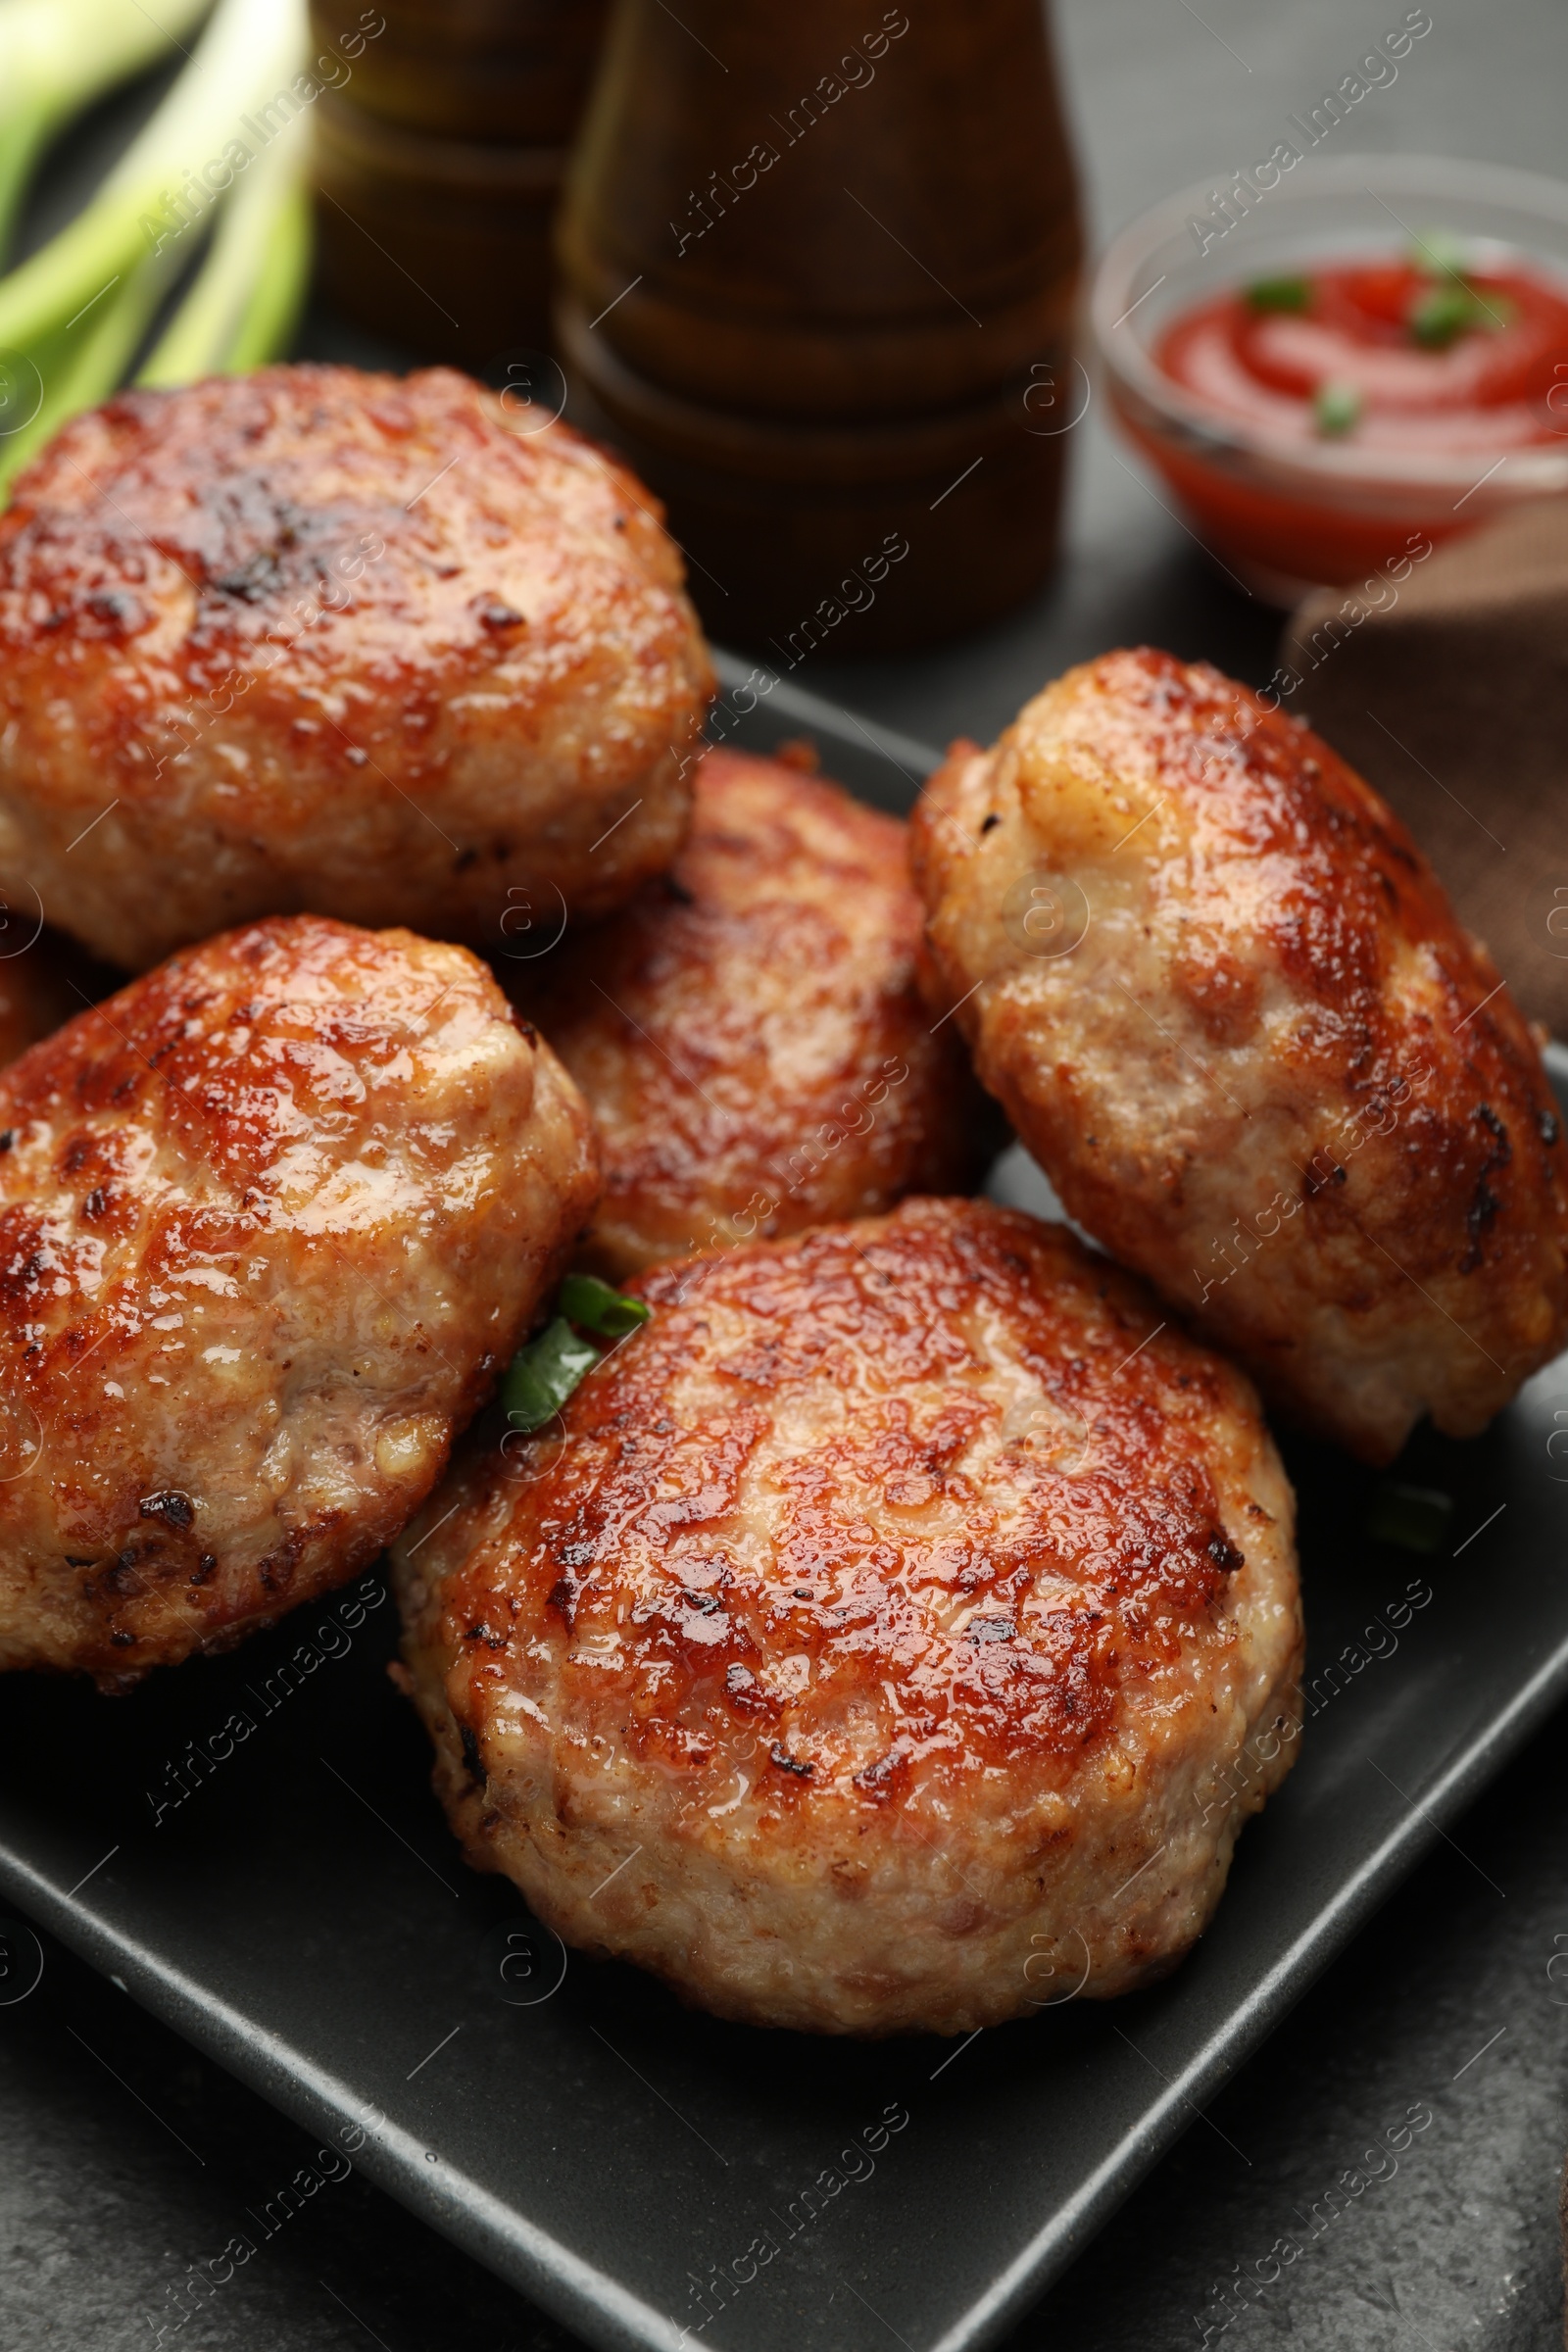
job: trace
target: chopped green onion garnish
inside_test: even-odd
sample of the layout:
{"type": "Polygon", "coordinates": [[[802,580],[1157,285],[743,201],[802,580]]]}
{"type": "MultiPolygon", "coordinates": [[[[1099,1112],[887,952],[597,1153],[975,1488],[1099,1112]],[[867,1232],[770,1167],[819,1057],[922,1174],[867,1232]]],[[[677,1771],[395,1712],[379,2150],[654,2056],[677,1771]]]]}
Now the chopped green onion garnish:
{"type": "Polygon", "coordinates": [[[1466,241],[1450,232],[1438,229],[1412,240],[1410,259],[1413,267],[1440,277],[1463,278],[1469,272],[1470,249],[1466,241]]]}
{"type": "Polygon", "coordinates": [[[1478,323],[1483,317],[1469,288],[1460,281],[1451,278],[1433,286],[1421,295],[1413,305],[1408,317],[1409,331],[1417,342],[1429,349],[1446,349],[1466,329],[1478,323]]]}
{"type": "Polygon", "coordinates": [[[1297,276],[1283,276],[1255,281],[1246,288],[1246,299],[1252,310],[1263,312],[1299,312],[1308,309],[1311,299],[1311,286],[1307,278],[1297,276]]]}
{"type": "Polygon", "coordinates": [[[502,1403],[514,1430],[534,1432],[553,1419],[591,1368],[601,1359],[597,1347],[577,1334],[564,1316],[558,1315],[536,1339],[517,1352],[502,1384],[502,1403]]]}
{"type": "Polygon", "coordinates": [[[1493,289],[1483,294],[1458,271],[1447,271],[1420,295],[1413,304],[1406,320],[1412,338],[1423,347],[1436,350],[1446,349],[1461,333],[1471,329],[1497,331],[1513,321],[1517,307],[1508,296],[1493,289]]]}
{"type": "Polygon", "coordinates": [[[1325,436],[1338,436],[1349,432],[1359,419],[1362,410],[1362,395],[1354,385],[1331,382],[1319,386],[1313,401],[1314,416],[1319,432],[1325,436]]]}
{"type": "Polygon", "coordinates": [[[648,1320],[651,1310],[646,1304],[619,1292],[593,1275],[571,1274],[564,1280],[558,1300],[559,1312],[573,1324],[610,1338],[620,1338],[648,1320]]]}
{"type": "Polygon", "coordinates": [[[1454,1503],[1447,1494],[1384,1480],[1377,1489],[1365,1523],[1366,1532],[1377,1541],[1424,1555],[1435,1552],[1446,1540],[1453,1515],[1454,1503]]]}
{"type": "Polygon", "coordinates": [[[574,1273],[563,1279],[553,1321],[515,1355],[502,1383],[501,1401],[514,1430],[535,1432],[554,1418],[586,1375],[602,1358],[598,1345],[581,1335],[585,1330],[617,1342],[649,1319],[651,1311],[646,1304],[619,1292],[593,1275],[574,1273]]]}

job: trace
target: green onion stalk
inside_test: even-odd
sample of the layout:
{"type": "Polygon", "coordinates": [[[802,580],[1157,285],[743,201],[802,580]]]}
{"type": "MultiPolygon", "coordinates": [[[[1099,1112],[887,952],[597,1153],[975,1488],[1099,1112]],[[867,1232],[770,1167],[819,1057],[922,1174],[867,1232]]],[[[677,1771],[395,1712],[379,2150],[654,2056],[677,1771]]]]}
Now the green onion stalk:
{"type": "Polygon", "coordinates": [[[303,291],[309,252],[302,172],[306,143],[301,97],[289,94],[301,68],[306,37],[302,0],[219,0],[187,67],[81,214],[23,265],[0,279],[0,489],[69,416],[107,398],[122,380],[166,298],[193,256],[215,211],[220,220],[205,264],[148,363],[147,379],[167,384],[190,374],[257,365],[286,337],[303,291]]]}
{"type": "Polygon", "coordinates": [[[260,365],[287,345],[303,306],[311,263],[311,206],[306,175],[310,124],[304,116],[297,118],[251,166],[223,204],[202,268],[135,380],[145,386],[174,386],[208,374],[243,371],[260,365]]]}
{"type": "Polygon", "coordinates": [[[135,0],[4,0],[0,8],[0,252],[4,252],[27,180],[42,152],[66,122],[121,81],[152,66],[180,42],[205,12],[209,0],[162,0],[157,21],[135,0]]]}

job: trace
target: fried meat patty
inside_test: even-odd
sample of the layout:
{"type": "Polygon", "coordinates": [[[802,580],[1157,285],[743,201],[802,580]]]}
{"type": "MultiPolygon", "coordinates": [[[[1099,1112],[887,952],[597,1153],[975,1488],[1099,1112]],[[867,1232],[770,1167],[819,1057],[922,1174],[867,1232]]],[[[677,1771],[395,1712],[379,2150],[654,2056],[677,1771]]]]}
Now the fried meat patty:
{"type": "Polygon", "coordinates": [[[950,1023],[934,1032],[914,978],[923,917],[908,878],[904,824],[857,801],[839,786],[778,761],[710,750],[698,765],[691,837],[669,876],[649,883],[621,914],[536,960],[498,958],[496,969],[559,1053],[594,1111],[604,1147],[605,1189],[587,1254],[612,1279],[722,1241],[785,1235],[824,1219],[877,1213],[908,1191],[960,1192],[978,1183],[1004,1134],[950,1023]]]}
{"type": "Polygon", "coordinates": [[[222,925],[299,908],[497,946],[519,918],[607,912],[671,860],[688,820],[690,749],[712,679],[674,550],[635,479],[564,424],[523,432],[484,388],[446,368],[396,377],[302,364],[168,390],[130,391],[70,423],[18,480],[0,526],[0,889],[39,892],[47,914],[111,960],[138,969],[222,925]]]}
{"type": "Polygon", "coordinates": [[[0,1667],[84,1668],[111,1689],[198,1649],[220,1647],[343,1580],[374,1555],[427,1494],[463,1427],[516,1346],[593,1202],[597,1180],[589,1122],[574,1088],[543,1046],[529,1042],[484,966],[465,950],[307,916],[265,921],[182,954],[33,1048],[0,1077],[0,1667]]]}
{"type": "Polygon", "coordinates": [[[1110,654],[1069,672],[1031,703],[991,751],[956,745],[915,815],[911,843],[936,970],[990,1087],[1075,1218],[1250,1369],[1269,1397],[1372,1462],[1389,1461],[1424,1411],[1452,1436],[1477,1433],[1568,1337],[1568,1236],[1560,1118],[1535,1043],[1483,946],[1459,927],[1438,881],[1402,825],[1324,742],[1210,668],[1146,650],[1110,654]]]}
{"type": "Polygon", "coordinates": [[[511,1875],[540,1918],[575,1946],[635,1961],[714,2012],[753,2023],[839,2033],[968,2032],[1067,1996],[1119,1994],[1164,1972],[1201,1932],[1222,1891],[1237,1831],[1288,1769],[1298,1720],[1300,1626],[1290,1490],[1246,1377],[1169,1326],[1144,1287],[1054,1227],[986,1202],[919,1199],[885,1216],[657,1268],[634,1283],[653,1318],[586,1376],[554,1434],[473,1449],[395,1552],[409,1683],[437,1745],[436,1783],[471,1863],[511,1875]]]}

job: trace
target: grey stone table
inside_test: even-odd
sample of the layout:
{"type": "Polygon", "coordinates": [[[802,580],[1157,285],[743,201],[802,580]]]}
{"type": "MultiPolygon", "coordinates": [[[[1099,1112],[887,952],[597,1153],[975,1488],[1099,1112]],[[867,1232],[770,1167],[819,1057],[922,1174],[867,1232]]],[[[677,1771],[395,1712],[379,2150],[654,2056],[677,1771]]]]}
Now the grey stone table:
{"type": "MultiPolygon", "coordinates": [[[[1555,2191],[1568,2131],[1568,1720],[1542,1733],[1204,2115],[1014,2337],[1009,2352],[1174,2352],[1205,2343],[1376,2352],[1542,2352],[1562,2340],[1555,2191]],[[1224,2282],[1259,2261],[1414,2102],[1430,2106],[1435,2124],[1270,2285],[1244,2304],[1224,2282]]],[[[300,2133],[55,1946],[36,1993],[0,2013],[0,2344],[9,2352],[122,2352],[151,2344],[166,2282],[227,2236],[234,2209],[266,2194],[306,2153],[300,2133]]],[[[1215,574],[1093,409],[1074,434],[1067,556],[1050,590],[1003,628],[914,662],[843,661],[801,681],[929,741],[992,732],[1063,663],[1118,642],[1149,640],[1255,677],[1267,673],[1277,620],[1215,574]]],[[[1404,11],[1317,0],[1311,10],[1256,0],[1063,0],[1058,28],[1097,239],[1171,187],[1268,151],[1286,116],[1318,99],[1404,11]]],[[[563,2333],[357,2177],[312,2207],[185,2331],[181,2352],[569,2352],[563,2333]]],[[[1358,107],[1349,136],[1362,148],[1445,152],[1563,171],[1568,15],[1538,0],[1430,0],[1434,24],[1388,87],[1358,107]]],[[[33,220],[37,232],[124,130],[125,109],[109,109],[76,141],[33,220]]],[[[302,348],[355,356],[332,319],[314,318],[302,348]]]]}

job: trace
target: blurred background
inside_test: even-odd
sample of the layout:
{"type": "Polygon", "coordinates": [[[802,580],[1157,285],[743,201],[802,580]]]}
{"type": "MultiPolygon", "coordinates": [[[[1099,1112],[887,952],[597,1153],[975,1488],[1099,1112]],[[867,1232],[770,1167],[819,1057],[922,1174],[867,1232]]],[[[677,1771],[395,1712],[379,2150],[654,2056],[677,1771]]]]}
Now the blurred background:
{"type": "MultiPolygon", "coordinates": [[[[875,427],[955,415],[979,387],[994,389],[1052,479],[1002,507],[974,516],[972,574],[1011,567],[994,591],[942,569],[920,612],[896,611],[892,628],[920,640],[917,665],[876,644],[895,588],[814,647],[800,680],[934,744],[956,723],[989,737],[1049,673],[1112,642],[1151,638],[1260,680],[1270,673],[1280,615],[1203,559],[1170,495],[1112,425],[1082,316],[1095,263],[1115,231],[1170,192],[1263,157],[1407,12],[1375,18],[1336,0],[1303,15],[1252,6],[1064,0],[1047,26],[1061,103],[1023,56],[1018,103],[989,119],[998,59],[955,32],[972,12],[942,12],[918,28],[941,95],[969,74],[983,97],[964,122],[902,103],[895,44],[795,139],[762,100],[809,86],[850,17],[808,10],[794,47],[721,71],[702,45],[698,11],[625,6],[619,62],[597,0],[467,0],[453,9],[318,0],[310,25],[281,0],[226,0],[235,93],[289,85],[289,48],[317,92],[267,157],[288,150],[235,270],[236,180],[217,217],[247,347],[397,368],[446,359],[615,437],[672,505],[677,535],[691,505],[689,471],[648,437],[646,409],[672,390],[694,415],[766,429],[845,418],[845,393],[778,356],[803,322],[841,330],[875,304],[929,333],[869,394],[875,427]],[[983,330],[949,270],[987,278],[987,240],[1008,246],[1012,282],[986,281],[983,330]],[[852,168],[876,217],[815,218],[811,206],[852,168]],[[759,128],[781,154],[776,172],[743,188],[734,172],[759,128]],[[318,182],[313,242],[288,214],[287,169],[318,182]],[[627,128],[645,118],[675,131],[633,157],[645,177],[626,186],[627,128]],[[644,281],[583,334],[585,294],[624,288],[642,261],[644,281]],[[586,106],[588,137],[552,258],[551,229],[586,106]],[[892,231],[916,219],[925,250],[902,250],[892,231]],[[740,299],[739,330],[724,345],[714,324],[740,299]],[[638,48],[655,19],[666,37],[657,56],[638,48]],[[974,167],[987,136],[999,144],[996,170],[974,167]],[[662,272],[649,320],[632,316],[662,272]],[[280,263],[257,289],[269,240],[280,263]],[[589,375],[583,350],[611,355],[589,375]]],[[[1339,127],[1325,153],[1463,156],[1549,173],[1559,163],[1564,28],[1554,12],[1506,0],[1443,16],[1339,127]]],[[[17,357],[6,296],[22,263],[60,235],[202,54],[199,17],[185,0],[151,70],[92,103],[48,146],[22,193],[0,290],[0,356],[17,357]]],[[[226,320],[189,319],[190,255],[172,245],[164,259],[188,272],[122,357],[157,381],[220,364],[226,320]]],[[[711,634],[785,665],[772,616],[699,566],[690,575],[711,634]]],[[[782,480],[767,522],[751,532],[759,571],[776,574],[798,484],[782,480]]],[[[978,14],[1010,67],[1036,11],[989,1],[978,14]]],[[[987,480],[985,469],[935,511],[910,485],[895,513],[929,536],[987,480]]],[[[158,185],[177,198],[202,132],[172,126],[158,185]]],[[[19,434],[0,382],[0,474],[35,440],[49,414],[19,434]]],[[[806,612],[835,576],[828,545],[789,612],[806,612]]],[[[111,0],[25,0],[26,13],[92,12],[111,0]]],[[[818,465],[769,444],[753,469],[818,465]]],[[[865,32],[876,32],[905,12],[866,8],[865,32]]],[[[210,234],[211,202],[184,246],[210,234]]]]}
{"type": "MultiPolygon", "coordinates": [[[[0,302],[0,419],[21,439],[32,392],[69,407],[138,371],[156,381],[280,353],[393,368],[456,358],[541,414],[559,410],[626,444],[731,579],[694,577],[711,633],[916,743],[993,734],[1064,664],[1119,643],[1150,641],[1259,683],[1273,671],[1283,613],[1213,562],[1090,381],[1072,270],[1152,203],[1262,157],[1405,13],[1327,0],[1308,11],[1242,0],[1060,0],[1036,55],[1029,12],[935,10],[914,24],[962,68],[982,34],[1020,45],[994,131],[919,119],[915,184],[889,161],[891,68],[794,137],[849,155],[870,226],[823,253],[806,191],[784,204],[791,133],[776,131],[778,219],[735,171],[760,136],[708,39],[746,50],[748,11],[624,7],[614,69],[589,100],[606,20],[599,6],[318,7],[312,34],[270,0],[228,1],[216,64],[196,11],[168,6],[133,38],[61,6],[65,60],[29,68],[19,0],[0,0],[0,61],[13,7],[11,66],[0,65],[0,204],[17,203],[0,302]],[[948,516],[899,647],[853,611],[791,664],[760,596],[782,570],[788,614],[812,609],[814,483],[827,479],[872,550],[909,514],[948,516]],[[245,113],[322,55],[342,61],[265,149],[271,176],[239,177],[212,233],[220,270],[146,234],[145,216],[208,232],[198,173],[212,113],[245,113]],[[937,494],[965,431],[1003,476],[999,415],[1052,421],[1001,495],[1028,547],[1001,550],[993,510],[937,494]],[[161,109],[184,104],[141,180],[123,178],[132,229],[74,230],[161,109]],[[922,336],[916,361],[872,335],[842,382],[801,350],[838,302],[845,334],[883,323],[922,336]],[[725,541],[708,470],[720,460],[760,489],[725,541]],[[915,205],[932,242],[906,266],[886,206],[915,205]],[[50,303],[115,274],[97,316],[65,318],[50,303]],[[809,267],[786,267],[768,242],[787,214],[809,267]],[[1013,223],[1012,277],[974,223],[1013,223]],[[573,225],[551,254],[552,217],[573,171],[573,225]],[[732,206],[731,244],[699,232],[732,206]],[[658,202],[624,172],[662,172],[658,202]]],[[[1424,2099],[1439,2117],[1418,2154],[1302,2260],[1283,2292],[1222,2330],[1238,2344],[1545,2348],[1562,2337],[1556,2193],[1565,2137],[1568,1730],[1543,1734],[1401,1891],[1018,2332],[1014,2345],[1153,2352],[1197,2343],[1228,2271],[1266,2252],[1281,2214],[1311,2203],[1390,2117],[1424,2099]],[[1452,2052],[1504,2030],[1486,2065],[1456,2081],[1452,2052]]],[[[143,2344],[166,2278],[223,2239],[229,2211],[300,2159],[294,2130],[54,1946],[38,1995],[0,2016],[0,2342],[92,2352],[143,2344]],[[149,2106],[210,2152],[199,2172],[149,2106]]],[[[200,2351],[558,2352],[569,2339],[356,2177],[201,2316],[200,2351]]],[[[1543,0],[1435,0],[1430,28],[1336,134],[1348,152],[1450,156],[1561,172],[1568,18],[1543,0]]],[[[761,65],[789,75],[798,30],[767,11],[761,65]]],[[[867,3],[855,27],[895,44],[903,12],[867,3]]]]}

